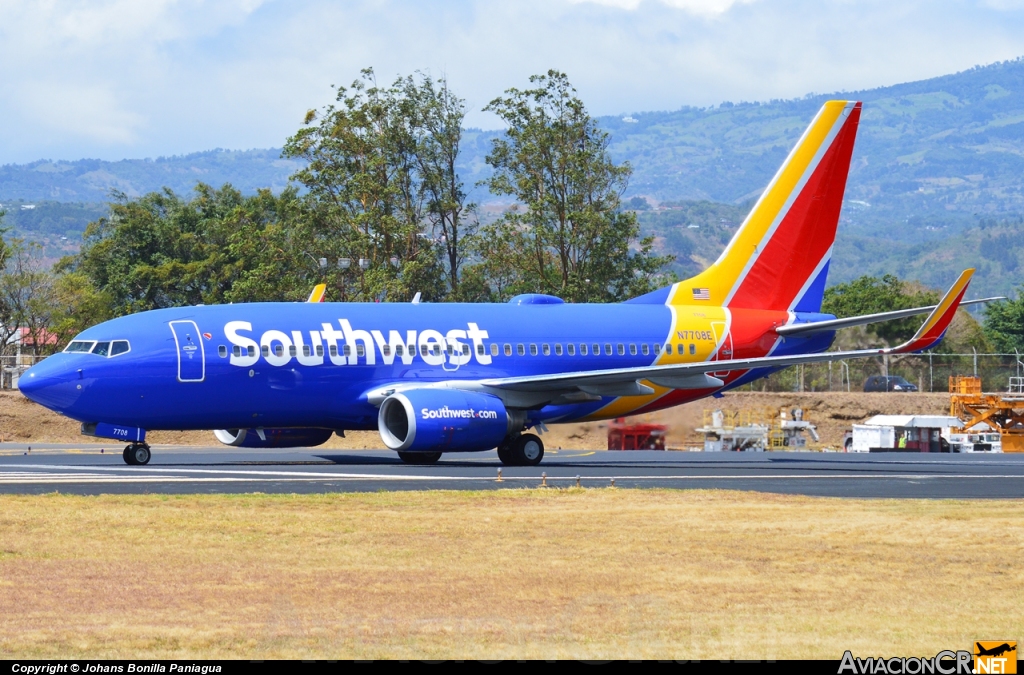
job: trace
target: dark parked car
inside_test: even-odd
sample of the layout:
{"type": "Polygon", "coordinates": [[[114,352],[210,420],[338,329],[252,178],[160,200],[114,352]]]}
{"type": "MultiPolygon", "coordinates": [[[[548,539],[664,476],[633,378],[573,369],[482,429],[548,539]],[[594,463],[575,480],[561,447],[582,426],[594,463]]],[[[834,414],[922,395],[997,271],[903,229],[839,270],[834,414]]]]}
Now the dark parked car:
{"type": "Polygon", "coordinates": [[[889,391],[912,392],[918,391],[918,387],[902,377],[898,376],[887,376],[878,375],[870,377],[865,381],[863,389],[866,392],[884,392],[889,391]]]}

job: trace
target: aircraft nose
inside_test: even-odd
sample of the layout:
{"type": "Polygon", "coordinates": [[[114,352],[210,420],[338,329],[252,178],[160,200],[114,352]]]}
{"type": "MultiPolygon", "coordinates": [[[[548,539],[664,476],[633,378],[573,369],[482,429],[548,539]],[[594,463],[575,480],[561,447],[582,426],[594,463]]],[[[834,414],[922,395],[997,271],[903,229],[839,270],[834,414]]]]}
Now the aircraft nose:
{"type": "Polygon", "coordinates": [[[56,354],[33,366],[23,374],[18,383],[20,391],[27,397],[35,402],[55,410],[60,410],[74,401],[77,397],[77,391],[72,381],[80,378],[77,370],[67,360],[64,354],[56,354]]]}

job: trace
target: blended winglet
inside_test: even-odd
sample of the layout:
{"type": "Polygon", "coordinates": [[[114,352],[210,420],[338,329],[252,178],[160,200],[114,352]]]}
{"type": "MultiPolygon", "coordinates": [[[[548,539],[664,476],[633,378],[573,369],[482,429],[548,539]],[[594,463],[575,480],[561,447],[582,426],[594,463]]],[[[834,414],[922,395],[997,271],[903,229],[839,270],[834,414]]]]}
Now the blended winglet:
{"type": "Polygon", "coordinates": [[[307,300],[308,303],[319,303],[324,302],[326,288],[326,284],[317,284],[312,290],[307,300]]]}
{"type": "Polygon", "coordinates": [[[961,273],[958,279],[943,297],[914,336],[904,344],[887,351],[895,354],[917,352],[926,350],[938,344],[941,340],[953,319],[970,282],[975,270],[971,268],[961,273]]]}

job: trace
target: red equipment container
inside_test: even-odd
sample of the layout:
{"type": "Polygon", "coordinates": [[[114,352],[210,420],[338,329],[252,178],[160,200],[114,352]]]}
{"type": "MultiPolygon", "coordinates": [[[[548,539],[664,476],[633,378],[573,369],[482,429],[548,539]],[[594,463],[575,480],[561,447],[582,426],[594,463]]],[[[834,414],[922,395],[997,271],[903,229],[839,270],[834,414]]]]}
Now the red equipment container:
{"type": "Polygon", "coordinates": [[[617,418],[608,425],[608,450],[665,450],[665,440],[668,426],[653,424],[626,424],[625,418],[617,418]]]}

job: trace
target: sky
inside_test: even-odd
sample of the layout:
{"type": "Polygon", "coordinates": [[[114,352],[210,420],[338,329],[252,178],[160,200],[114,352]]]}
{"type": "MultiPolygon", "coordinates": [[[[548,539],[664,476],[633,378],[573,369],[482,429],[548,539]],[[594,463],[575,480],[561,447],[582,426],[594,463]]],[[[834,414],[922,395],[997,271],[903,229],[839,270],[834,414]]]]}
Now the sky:
{"type": "Polygon", "coordinates": [[[498,120],[480,109],[508,87],[527,87],[529,76],[553,68],[565,71],[593,115],[604,115],[770,99],[870,88],[937,76],[1024,55],[1024,0],[463,0],[441,2],[426,0],[0,0],[0,165],[45,159],[120,159],[173,155],[217,148],[240,149],[278,147],[300,127],[305,112],[333,100],[332,85],[347,85],[371,65],[383,82],[418,70],[447,78],[453,90],[467,101],[467,126],[498,128],[498,120]]]}

